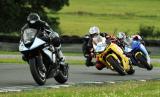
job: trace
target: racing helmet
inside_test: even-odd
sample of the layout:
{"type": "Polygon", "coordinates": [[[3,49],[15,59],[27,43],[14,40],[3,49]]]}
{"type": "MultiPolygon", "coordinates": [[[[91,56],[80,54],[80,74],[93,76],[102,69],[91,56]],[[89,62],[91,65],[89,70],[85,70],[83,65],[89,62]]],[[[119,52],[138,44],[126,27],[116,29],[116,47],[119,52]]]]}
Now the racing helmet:
{"type": "Polygon", "coordinates": [[[97,34],[101,33],[100,32],[99,28],[96,26],[92,26],[94,27],[90,27],[89,32],[90,35],[97,34]]]}
{"type": "Polygon", "coordinates": [[[133,35],[132,38],[134,40],[142,40],[141,36],[139,35],[133,35]]]}
{"type": "Polygon", "coordinates": [[[40,16],[36,13],[30,13],[27,18],[27,21],[32,24],[35,23],[35,22],[40,20],[40,16]]]}
{"type": "Polygon", "coordinates": [[[117,37],[119,39],[125,39],[126,37],[125,33],[123,32],[118,32],[117,37]]]}

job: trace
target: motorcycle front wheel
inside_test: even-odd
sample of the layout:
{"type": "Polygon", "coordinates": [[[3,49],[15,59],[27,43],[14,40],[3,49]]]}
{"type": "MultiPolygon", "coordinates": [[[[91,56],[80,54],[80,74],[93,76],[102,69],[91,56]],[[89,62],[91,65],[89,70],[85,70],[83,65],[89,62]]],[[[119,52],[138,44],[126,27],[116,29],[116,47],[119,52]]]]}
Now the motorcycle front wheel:
{"type": "Polygon", "coordinates": [[[112,56],[111,56],[107,58],[107,60],[113,67],[120,75],[126,75],[126,73],[124,69],[120,63],[117,61],[119,60],[117,60],[112,56]]]}
{"type": "Polygon", "coordinates": [[[134,74],[135,72],[135,70],[131,65],[130,68],[128,71],[125,71],[130,75],[134,74]]]}
{"type": "Polygon", "coordinates": [[[147,61],[147,60],[144,56],[144,54],[143,56],[140,52],[138,55],[137,53],[136,59],[139,60],[142,65],[148,70],[152,70],[153,69],[153,65],[152,64],[148,64],[147,61]]]}
{"type": "Polygon", "coordinates": [[[39,68],[39,64],[37,64],[39,60],[39,59],[35,57],[36,58],[29,59],[30,70],[32,75],[34,79],[38,85],[44,85],[46,81],[46,73],[42,72],[39,68]]]}

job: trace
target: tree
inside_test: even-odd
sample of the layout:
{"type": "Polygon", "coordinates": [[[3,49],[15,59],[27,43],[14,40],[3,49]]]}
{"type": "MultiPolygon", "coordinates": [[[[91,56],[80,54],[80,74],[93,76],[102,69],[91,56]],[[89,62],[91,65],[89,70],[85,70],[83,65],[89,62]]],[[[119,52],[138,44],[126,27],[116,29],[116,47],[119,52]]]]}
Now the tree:
{"type": "Polygon", "coordinates": [[[63,6],[67,5],[68,7],[69,3],[69,0],[1,0],[0,3],[0,32],[2,33],[6,33],[19,32],[21,28],[24,24],[26,22],[26,18],[29,13],[31,12],[35,12],[39,14],[43,20],[47,21],[51,26],[51,27],[57,31],[58,29],[59,31],[58,24],[59,26],[58,17],[54,17],[50,18],[47,16],[47,12],[44,10],[47,9],[52,10],[53,13],[55,13],[63,8],[63,6]]]}

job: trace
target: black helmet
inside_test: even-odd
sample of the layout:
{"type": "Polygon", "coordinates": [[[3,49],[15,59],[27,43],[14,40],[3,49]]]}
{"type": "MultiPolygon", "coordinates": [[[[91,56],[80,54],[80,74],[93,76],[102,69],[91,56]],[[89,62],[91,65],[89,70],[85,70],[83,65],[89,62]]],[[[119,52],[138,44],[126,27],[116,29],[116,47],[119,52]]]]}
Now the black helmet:
{"type": "Polygon", "coordinates": [[[27,18],[27,21],[31,23],[35,23],[35,22],[40,20],[40,16],[36,13],[30,13],[27,18]]]}

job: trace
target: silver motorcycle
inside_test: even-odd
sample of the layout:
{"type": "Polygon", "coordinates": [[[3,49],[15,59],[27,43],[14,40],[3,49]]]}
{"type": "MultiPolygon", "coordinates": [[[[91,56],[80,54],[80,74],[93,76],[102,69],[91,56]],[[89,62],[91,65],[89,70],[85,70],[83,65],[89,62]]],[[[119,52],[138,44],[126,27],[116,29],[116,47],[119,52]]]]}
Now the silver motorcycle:
{"type": "MultiPolygon", "coordinates": [[[[22,58],[26,61],[27,61],[30,67],[30,70],[32,75],[34,79],[38,85],[44,85],[46,81],[46,79],[54,77],[57,82],[62,84],[66,82],[68,79],[68,68],[69,68],[67,63],[63,64],[64,65],[60,64],[60,60],[57,55],[57,53],[54,46],[50,45],[52,44],[47,42],[41,37],[40,38],[40,33],[42,33],[42,31],[38,31],[37,29],[30,28],[26,28],[22,33],[20,42],[19,46],[19,50],[22,54],[23,55],[22,58]],[[45,68],[45,71],[41,70],[40,66],[45,66],[42,68],[45,68]]],[[[43,32],[45,32],[44,30],[43,32]]]]}

